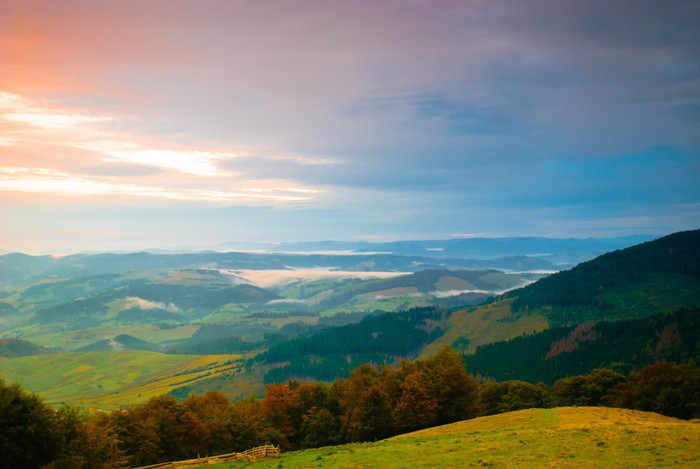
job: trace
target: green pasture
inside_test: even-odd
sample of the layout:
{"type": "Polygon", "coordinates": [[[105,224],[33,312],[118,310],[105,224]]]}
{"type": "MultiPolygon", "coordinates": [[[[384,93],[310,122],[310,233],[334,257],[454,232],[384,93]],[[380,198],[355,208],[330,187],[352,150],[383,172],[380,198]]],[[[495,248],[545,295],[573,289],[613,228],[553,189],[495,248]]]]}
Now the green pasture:
{"type": "Polygon", "coordinates": [[[188,382],[196,381],[223,371],[234,371],[239,367],[238,356],[204,356],[172,355],[141,351],[66,353],[24,357],[0,361],[0,377],[8,383],[19,382],[25,390],[34,392],[42,396],[47,404],[54,406],[68,404],[110,409],[145,401],[152,396],[164,394],[188,382]]]}

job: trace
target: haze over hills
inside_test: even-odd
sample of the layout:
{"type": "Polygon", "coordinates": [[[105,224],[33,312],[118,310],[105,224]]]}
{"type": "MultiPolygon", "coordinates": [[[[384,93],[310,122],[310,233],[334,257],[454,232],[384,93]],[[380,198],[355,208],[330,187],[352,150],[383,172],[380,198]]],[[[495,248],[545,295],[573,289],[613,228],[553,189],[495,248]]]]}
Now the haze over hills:
{"type": "MultiPolygon", "coordinates": [[[[438,337],[410,350],[409,355],[426,357],[444,344],[468,353],[476,352],[470,371],[492,377],[498,369],[497,379],[529,379],[551,382],[574,370],[582,374],[602,365],[628,372],[662,358],[673,361],[700,362],[700,350],[696,339],[700,322],[699,310],[692,305],[700,305],[700,230],[682,232],[604,255],[565,271],[545,277],[527,286],[509,291],[498,300],[482,306],[458,308],[445,317],[435,313],[416,318],[414,328],[429,330],[430,323],[442,330],[438,337]],[[549,359],[548,351],[562,349],[556,359],[549,359]],[[567,362],[569,357],[576,359],[576,366],[567,362]],[[478,347],[493,344],[488,350],[478,347]],[[582,353],[570,353],[580,347],[582,353]],[[639,318],[651,318],[648,323],[639,318]],[[635,333],[625,335],[626,329],[635,333]],[[601,323],[593,327],[594,320],[601,323]]],[[[309,337],[295,339],[297,345],[288,349],[284,344],[272,346],[270,352],[286,349],[285,373],[267,371],[278,383],[295,376],[324,376],[329,372],[324,361],[332,362],[339,356],[354,356],[363,354],[352,342],[346,349],[309,356],[291,350],[320,350],[315,344],[332,331],[323,331],[309,337]]],[[[387,318],[387,327],[367,324],[366,334],[379,334],[383,339],[365,351],[374,354],[372,360],[391,364],[408,351],[391,350],[394,327],[387,318]],[[378,354],[380,343],[387,343],[378,354]]],[[[358,326],[345,326],[345,331],[336,328],[333,343],[341,343],[344,337],[359,336],[358,326]]]]}
{"type": "MultiPolygon", "coordinates": [[[[392,268],[421,268],[414,257],[379,254],[345,254],[223,253],[157,254],[147,253],[76,255],[56,259],[15,254],[0,256],[3,273],[24,272],[26,283],[6,287],[0,299],[2,337],[29,340],[43,346],[75,351],[115,351],[127,349],[200,354],[245,353],[251,357],[257,352],[270,349],[233,375],[224,373],[172,391],[178,397],[217,388],[233,397],[241,395],[241,384],[260,393],[264,382],[285,382],[290,378],[336,379],[363,362],[396,364],[398,360],[428,356],[442,344],[473,355],[474,372],[484,376],[497,373],[486,365],[502,350],[496,344],[518,338],[538,345],[506,349],[526,363],[540,363],[547,351],[530,356],[524,350],[547,349],[567,337],[595,360],[575,369],[582,373],[593,367],[619,361],[618,370],[634,369],[661,355],[672,360],[695,360],[697,355],[686,336],[694,333],[694,327],[673,328],[693,319],[696,308],[680,316],[664,316],[682,307],[700,304],[700,284],[697,265],[700,231],[679,233],[604,255],[568,270],[541,278],[543,274],[510,274],[496,270],[445,270],[445,258],[419,258],[427,264],[443,267],[406,273],[392,268]],[[614,338],[615,328],[602,323],[657,316],[656,327],[622,322],[622,329],[633,328],[644,341],[614,338]],[[582,341],[574,339],[578,325],[593,321],[603,321],[582,341]],[[613,346],[637,355],[639,359],[606,354],[605,347],[613,346]],[[665,355],[642,353],[644,347],[658,348],[661,340],[665,355]],[[687,345],[669,349],[659,337],[687,345]],[[479,349],[491,343],[496,349],[479,349]],[[488,304],[475,306],[490,297],[488,304]]],[[[557,373],[568,351],[542,368],[540,373],[557,373]]],[[[544,260],[526,256],[525,262],[544,260]]]]}
{"type": "Polygon", "coordinates": [[[370,252],[384,252],[397,255],[439,258],[456,258],[495,259],[500,257],[519,256],[539,257],[555,264],[576,264],[606,252],[627,247],[657,238],[650,235],[635,235],[631,236],[604,238],[567,238],[521,237],[497,238],[466,237],[447,240],[413,240],[389,242],[341,242],[333,241],[284,243],[263,248],[265,251],[289,252],[339,251],[343,250],[357,253],[370,252]]]}
{"type": "Polygon", "coordinates": [[[444,259],[383,254],[306,254],[219,252],[210,251],[197,253],[159,254],[144,252],[121,254],[79,254],[60,257],[27,255],[16,253],[0,256],[2,287],[0,291],[0,335],[7,337],[30,339],[49,347],[61,347],[68,350],[94,350],[112,346],[123,348],[124,342],[142,349],[159,349],[165,342],[195,339],[194,333],[205,324],[225,324],[221,334],[256,342],[271,333],[293,334],[311,327],[331,326],[320,319],[340,313],[356,313],[353,320],[358,321],[362,315],[375,310],[394,311],[417,306],[472,304],[542,277],[540,273],[508,274],[494,268],[511,271],[537,271],[557,269],[552,263],[538,258],[519,256],[488,260],[444,259]]]}

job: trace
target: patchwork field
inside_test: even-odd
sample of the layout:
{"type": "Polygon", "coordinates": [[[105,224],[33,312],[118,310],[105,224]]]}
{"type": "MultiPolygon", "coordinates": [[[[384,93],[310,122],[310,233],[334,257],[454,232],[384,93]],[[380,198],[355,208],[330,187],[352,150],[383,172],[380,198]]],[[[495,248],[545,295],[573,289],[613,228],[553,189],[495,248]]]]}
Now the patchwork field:
{"type": "MultiPolygon", "coordinates": [[[[564,468],[627,467],[642,468],[677,467],[698,467],[700,463],[700,423],[696,421],[683,421],[651,413],[621,409],[589,407],[566,407],[553,409],[532,409],[479,418],[424,430],[373,443],[352,444],[286,453],[279,459],[255,463],[255,468],[330,468],[429,468],[476,467],[481,466],[531,468],[551,467],[564,468]]],[[[246,467],[250,462],[206,466],[220,469],[246,467]]]]}
{"type": "Polygon", "coordinates": [[[241,355],[212,355],[204,356],[170,355],[141,351],[124,351],[120,352],[99,352],[69,353],[33,356],[0,361],[0,375],[7,383],[20,382],[25,390],[35,392],[42,396],[47,404],[54,406],[65,404],[77,405],[95,409],[112,410],[122,406],[140,403],[186,384],[193,384],[200,380],[238,372],[241,364],[241,355]]]}

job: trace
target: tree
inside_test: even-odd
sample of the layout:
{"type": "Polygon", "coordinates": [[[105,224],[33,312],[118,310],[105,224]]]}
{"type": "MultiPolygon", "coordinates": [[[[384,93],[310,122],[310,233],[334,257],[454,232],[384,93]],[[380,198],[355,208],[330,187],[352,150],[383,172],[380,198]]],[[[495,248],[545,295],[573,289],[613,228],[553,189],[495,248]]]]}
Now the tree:
{"type": "Polygon", "coordinates": [[[392,409],[387,395],[379,384],[375,384],[363,392],[352,414],[351,419],[352,436],[354,441],[375,441],[387,437],[392,433],[393,427],[393,418],[392,409]]]}
{"type": "Polygon", "coordinates": [[[267,420],[271,426],[279,431],[283,439],[280,443],[284,449],[291,449],[293,441],[296,435],[296,430],[291,419],[291,412],[296,403],[296,399],[288,384],[266,385],[266,390],[265,397],[262,402],[262,406],[267,420]]]}
{"type": "Polygon", "coordinates": [[[432,394],[435,398],[438,406],[436,423],[443,424],[474,417],[476,410],[477,385],[467,372],[461,356],[452,350],[448,345],[440,349],[434,356],[427,360],[427,373],[431,376],[432,387],[432,394]]]}
{"type": "Polygon", "coordinates": [[[419,373],[414,373],[407,376],[404,381],[400,386],[401,394],[394,409],[394,421],[395,429],[399,432],[407,432],[427,427],[434,423],[438,406],[435,398],[431,395],[429,385],[419,373]]]}
{"type": "Polygon", "coordinates": [[[542,383],[535,385],[526,382],[513,380],[500,383],[486,383],[480,387],[479,394],[479,402],[480,412],[484,415],[488,415],[530,408],[544,408],[551,407],[553,403],[550,389],[542,383]]]}
{"type": "Polygon", "coordinates": [[[20,385],[16,383],[7,386],[4,380],[0,380],[0,448],[2,448],[2,463],[3,467],[20,468],[38,468],[54,460],[60,453],[61,436],[57,424],[57,420],[55,412],[43,403],[42,399],[36,394],[23,391],[20,385]]]}
{"type": "Polygon", "coordinates": [[[325,408],[312,407],[304,416],[300,434],[305,435],[301,445],[306,448],[324,446],[338,444],[340,440],[340,424],[338,418],[325,408]]]}
{"type": "Polygon", "coordinates": [[[227,430],[231,436],[232,451],[242,452],[253,447],[268,443],[268,427],[265,422],[265,414],[260,401],[253,396],[236,402],[228,409],[226,416],[227,430]]]}
{"type": "Polygon", "coordinates": [[[700,368],[687,368],[678,366],[665,362],[660,362],[643,368],[638,377],[637,384],[638,399],[636,405],[637,409],[641,410],[658,412],[669,416],[686,419],[700,418],[700,368]]]}
{"type": "Polygon", "coordinates": [[[231,435],[227,430],[226,414],[230,404],[229,400],[222,394],[216,391],[209,391],[205,396],[192,395],[180,404],[185,409],[186,431],[186,440],[189,444],[196,442],[201,446],[197,449],[192,448],[192,452],[199,454],[219,454],[231,452],[232,440],[231,435]]]}
{"type": "Polygon", "coordinates": [[[125,467],[126,459],[123,452],[119,448],[119,442],[112,426],[104,423],[101,419],[92,417],[78,407],[64,406],[57,412],[59,432],[61,436],[61,451],[58,457],[44,469],[115,469],[125,467]]]}

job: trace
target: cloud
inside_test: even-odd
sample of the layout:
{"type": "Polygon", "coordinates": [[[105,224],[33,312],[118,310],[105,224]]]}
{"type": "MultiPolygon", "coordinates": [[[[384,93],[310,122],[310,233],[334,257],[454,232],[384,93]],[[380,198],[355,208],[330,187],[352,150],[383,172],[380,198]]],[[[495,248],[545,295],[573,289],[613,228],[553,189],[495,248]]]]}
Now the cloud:
{"type": "Polygon", "coordinates": [[[414,0],[265,2],[254,1],[144,2],[135,1],[65,2],[34,0],[30,2],[0,2],[0,134],[3,223],[30,236],[47,202],[59,212],[58,224],[91,224],[83,206],[108,199],[120,203],[120,224],[153,233],[150,243],[163,242],[160,226],[170,226],[169,236],[280,240],[350,238],[369,233],[394,239],[444,237],[463,232],[489,236],[524,234],[591,235],[586,220],[634,218],[644,214],[659,222],[639,225],[658,234],[699,224],[698,214],[678,207],[698,201],[697,179],[700,145],[697,129],[700,88],[700,37],[694,20],[700,15],[698,3],[684,0],[649,1],[641,9],[636,1],[482,0],[420,2],[414,0]],[[142,214],[145,200],[162,201],[157,210],[142,214]],[[53,195],[71,194],[63,206],[53,195]]]}
{"type": "Polygon", "coordinates": [[[7,191],[50,194],[68,196],[118,196],[158,198],[173,200],[185,200],[211,202],[263,201],[295,201],[310,200],[309,196],[288,195],[284,192],[298,193],[300,191],[287,188],[253,188],[243,189],[239,192],[183,188],[181,189],[130,184],[120,182],[112,178],[98,178],[81,175],[69,174],[42,168],[14,168],[0,167],[0,191],[7,191]]]}
{"type": "MultiPolygon", "coordinates": [[[[2,141],[9,154],[3,161],[5,165],[15,162],[21,166],[0,166],[0,190],[75,196],[108,195],[233,203],[263,200],[274,202],[309,200],[321,190],[303,186],[292,181],[277,179],[260,180],[247,178],[242,174],[224,169],[220,162],[237,158],[239,153],[181,148],[171,143],[161,143],[161,148],[133,134],[103,129],[100,125],[105,122],[118,121],[121,117],[79,114],[71,110],[34,101],[14,93],[0,92],[0,122],[10,128],[2,141]],[[93,174],[62,171],[54,167],[65,165],[60,159],[39,155],[35,157],[27,156],[44,151],[42,145],[55,149],[59,147],[65,152],[77,149],[80,162],[77,167],[90,166],[93,174]],[[139,174],[150,177],[158,186],[131,182],[135,174],[131,168],[134,164],[154,168],[160,171],[139,174]],[[126,177],[118,177],[118,171],[97,169],[104,164],[109,168],[126,165],[126,177]],[[181,180],[193,186],[192,175],[200,180],[201,188],[182,187],[181,180]],[[241,187],[236,191],[219,189],[222,179],[228,187],[232,182],[241,187]],[[183,179],[169,170],[186,175],[191,179],[183,179]],[[101,171],[112,176],[97,176],[101,171]],[[167,178],[159,178],[158,174],[168,174],[167,178]],[[37,167],[23,166],[34,163],[37,167]]],[[[245,154],[250,155],[250,150],[243,150],[245,154]]]]}
{"type": "Polygon", "coordinates": [[[143,310],[147,310],[158,309],[173,313],[179,313],[179,308],[172,303],[165,304],[164,302],[160,302],[152,301],[135,297],[128,297],[125,299],[136,303],[137,307],[143,310]]]}
{"type": "Polygon", "coordinates": [[[380,278],[389,278],[409,274],[406,272],[366,272],[340,271],[330,268],[315,268],[280,270],[232,270],[218,269],[225,274],[231,274],[236,278],[263,288],[291,284],[290,283],[311,281],[328,278],[333,279],[344,279],[357,278],[362,280],[380,278]]]}
{"type": "Polygon", "coordinates": [[[302,299],[276,299],[270,301],[266,303],[267,305],[284,304],[308,304],[308,300],[302,299]]]}

